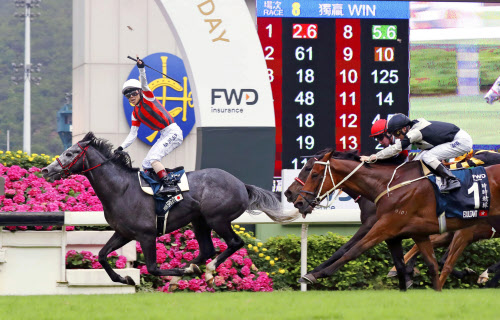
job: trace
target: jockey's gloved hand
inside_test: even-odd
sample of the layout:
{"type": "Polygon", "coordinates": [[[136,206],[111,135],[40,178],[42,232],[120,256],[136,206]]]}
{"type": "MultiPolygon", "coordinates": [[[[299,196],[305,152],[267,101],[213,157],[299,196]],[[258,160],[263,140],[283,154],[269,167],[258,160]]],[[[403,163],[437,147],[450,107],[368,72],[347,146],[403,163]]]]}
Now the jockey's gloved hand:
{"type": "Polygon", "coordinates": [[[140,60],[138,56],[137,58],[137,67],[140,68],[144,68],[144,63],[141,59],[140,60]]]}
{"type": "Polygon", "coordinates": [[[123,148],[124,147],[120,146],[118,148],[114,150],[114,154],[115,153],[119,152],[123,150],[123,148]]]}

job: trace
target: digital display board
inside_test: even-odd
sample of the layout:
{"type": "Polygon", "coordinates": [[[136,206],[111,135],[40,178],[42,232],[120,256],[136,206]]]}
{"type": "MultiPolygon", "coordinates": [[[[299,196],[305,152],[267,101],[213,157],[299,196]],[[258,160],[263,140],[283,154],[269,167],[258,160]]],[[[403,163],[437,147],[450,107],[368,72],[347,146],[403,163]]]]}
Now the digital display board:
{"type": "Polygon", "coordinates": [[[281,169],[300,169],[310,155],[327,147],[334,147],[339,151],[358,150],[364,153],[372,153],[378,146],[374,139],[369,137],[372,124],[379,119],[389,117],[395,113],[409,114],[409,1],[273,1],[257,0],[257,28],[265,57],[274,100],[276,120],[276,159],[275,176],[281,176],[281,169]]]}

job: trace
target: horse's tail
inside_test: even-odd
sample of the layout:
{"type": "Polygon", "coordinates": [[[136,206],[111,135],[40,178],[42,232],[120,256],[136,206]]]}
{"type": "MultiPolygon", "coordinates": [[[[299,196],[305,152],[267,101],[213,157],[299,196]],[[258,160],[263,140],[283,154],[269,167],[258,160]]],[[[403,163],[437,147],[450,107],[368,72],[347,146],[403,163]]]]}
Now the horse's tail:
{"type": "Polygon", "coordinates": [[[253,185],[249,185],[245,184],[246,188],[249,195],[249,205],[247,211],[251,214],[260,214],[261,212],[253,210],[259,210],[265,213],[274,221],[283,223],[290,222],[298,218],[300,214],[298,210],[290,210],[284,213],[281,203],[278,199],[275,194],[271,192],[258,187],[253,185]]]}

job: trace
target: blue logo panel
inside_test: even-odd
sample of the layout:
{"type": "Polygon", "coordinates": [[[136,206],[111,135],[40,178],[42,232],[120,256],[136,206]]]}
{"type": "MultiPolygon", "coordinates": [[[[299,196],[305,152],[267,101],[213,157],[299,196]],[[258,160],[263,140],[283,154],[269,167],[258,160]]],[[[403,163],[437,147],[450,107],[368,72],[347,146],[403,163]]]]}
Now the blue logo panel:
{"type": "MultiPolygon", "coordinates": [[[[186,70],[182,59],[172,54],[166,53],[155,53],[141,59],[149,66],[161,72],[178,81],[178,83],[149,68],[145,67],[149,87],[153,92],[155,96],[170,114],[174,117],[175,121],[180,127],[183,133],[183,137],[186,137],[192,129],[195,123],[194,102],[192,97],[192,93],[187,76],[186,70]]],[[[149,145],[153,145],[160,136],[159,132],[153,130],[145,125],[141,125],[138,132],[138,138],[142,141],[149,145]]],[[[131,126],[131,117],[134,107],[123,95],[123,107],[129,126],[131,126]]],[[[139,79],[139,70],[135,65],[127,79],[139,79]]]]}

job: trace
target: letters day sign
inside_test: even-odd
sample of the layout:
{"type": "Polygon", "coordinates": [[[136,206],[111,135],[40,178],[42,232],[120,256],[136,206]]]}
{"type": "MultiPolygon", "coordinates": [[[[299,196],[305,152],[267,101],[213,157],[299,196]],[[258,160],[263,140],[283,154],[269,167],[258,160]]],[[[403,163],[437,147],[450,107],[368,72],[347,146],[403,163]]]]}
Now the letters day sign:
{"type": "Polygon", "coordinates": [[[198,127],[275,127],[274,108],[268,73],[263,53],[254,24],[244,0],[192,0],[188,1],[168,0],[155,0],[175,34],[177,42],[180,46],[187,68],[197,106],[195,109],[198,127]]]}
{"type": "MultiPolygon", "coordinates": [[[[146,67],[146,73],[149,87],[153,92],[157,99],[173,117],[182,130],[184,138],[186,137],[194,126],[195,120],[194,104],[192,94],[185,67],[182,59],[172,54],[166,53],[155,53],[141,59],[148,65],[161,72],[178,81],[178,83],[146,67]]],[[[142,141],[149,145],[153,145],[160,136],[159,132],[153,130],[145,125],[141,125],[138,132],[138,138],[142,141]]],[[[123,96],[123,103],[124,111],[130,127],[131,124],[131,117],[134,106],[129,103],[128,99],[123,96]]],[[[139,72],[136,65],[130,73],[127,79],[139,79],[139,72]]]]}

